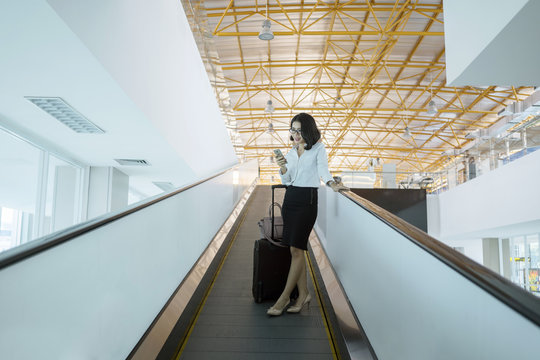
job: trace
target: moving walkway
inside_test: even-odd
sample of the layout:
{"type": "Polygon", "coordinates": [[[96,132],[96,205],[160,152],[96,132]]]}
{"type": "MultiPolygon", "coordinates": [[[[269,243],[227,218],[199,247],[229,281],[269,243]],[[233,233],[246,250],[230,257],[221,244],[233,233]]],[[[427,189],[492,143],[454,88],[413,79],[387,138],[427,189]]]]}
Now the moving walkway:
{"type": "Polygon", "coordinates": [[[260,236],[256,222],[266,214],[270,196],[270,187],[255,186],[256,166],[248,163],[177,191],[135,205],[125,211],[105,216],[27,244],[0,256],[0,358],[13,359],[39,358],[160,359],[377,359],[507,359],[519,352],[521,358],[537,359],[536,347],[523,348],[522,343],[535,344],[540,338],[540,308],[538,299],[374,205],[349,192],[339,194],[320,188],[319,216],[306,259],[310,267],[309,287],[316,300],[299,314],[287,314],[274,318],[265,316],[270,303],[255,304],[251,296],[253,241],[260,236]]]}

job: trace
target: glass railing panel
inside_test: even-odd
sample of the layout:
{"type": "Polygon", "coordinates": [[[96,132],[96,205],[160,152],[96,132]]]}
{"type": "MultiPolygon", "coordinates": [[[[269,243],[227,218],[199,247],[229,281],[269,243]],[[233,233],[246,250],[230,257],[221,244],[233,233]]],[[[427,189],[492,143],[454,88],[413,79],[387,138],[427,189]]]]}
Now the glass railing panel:
{"type": "Polygon", "coordinates": [[[73,359],[77,358],[118,359],[126,358],[227,218],[244,192],[257,178],[259,163],[252,161],[238,166],[233,170],[165,198],[159,197],[134,205],[126,211],[110,214],[50,235],[15,249],[3,252],[0,256],[0,316],[1,322],[0,359],[31,359],[38,354],[41,359],[73,359]],[[56,245],[10,264],[9,259],[29,246],[48,245],[56,245]],[[80,231],[80,235],[62,242],[53,243],[80,231]],[[83,230],[98,224],[90,231],[83,230]]]}
{"type": "Polygon", "coordinates": [[[526,349],[521,345],[536,343],[540,337],[539,302],[533,297],[480,265],[476,264],[422,232],[401,221],[401,229],[406,229],[415,236],[425,238],[423,243],[411,241],[410,235],[392,226],[342,194],[335,193],[326,188],[320,191],[318,220],[315,229],[349,300],[378,357],[384,359],[506,359],[515,357],[518,352],[522,358],[533,359],[538,355],[533,346],[526,349]],[[527,301],[524,312],[531,317],[526,316],[500,299],[509,295],[495,286],[488,290],[492,283],[516,291],[527,301]],[[474,281],[462,274],[468,271],[475,276],[474,281]],[[439,251],[445,255],[435,256],[432,251],[439,251]],[[457,268],[465,269],[460,273],[457,268]]]}

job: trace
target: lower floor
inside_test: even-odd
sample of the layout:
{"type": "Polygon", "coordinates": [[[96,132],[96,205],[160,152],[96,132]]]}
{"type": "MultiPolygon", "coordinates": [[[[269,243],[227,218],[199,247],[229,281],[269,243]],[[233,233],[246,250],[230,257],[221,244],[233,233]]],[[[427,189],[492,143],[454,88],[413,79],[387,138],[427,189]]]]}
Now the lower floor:
{"type": "Polygon", "coordinates": [[[474,239],[446,241],[445,243],[469,257],[510,280],[524,289],[540,297],[540,233],[524,234],[523,235],[503,238],[494,237],[474,239]]]}

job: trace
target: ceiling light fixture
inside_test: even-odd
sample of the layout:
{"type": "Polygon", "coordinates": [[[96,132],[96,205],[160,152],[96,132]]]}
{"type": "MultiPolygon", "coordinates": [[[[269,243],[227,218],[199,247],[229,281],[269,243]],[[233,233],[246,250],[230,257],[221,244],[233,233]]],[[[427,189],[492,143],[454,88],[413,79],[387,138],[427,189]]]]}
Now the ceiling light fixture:
{"type": "Polygon", "coordinates": [[[268,0],[267,0],[266,7],[266,19],[264,20],[262,24],[262,28],[258,36],[260,40],[271,40],[275,37],[271,29],[271,22],[268,17],[268,0]]]}
{"type": "Polygon", "coordinates": [[[431,74],[430,87],[430,100],[428,104],[427,113],[428,115],[433,116],[437,114],[438,113],[438,109],[433,99],[432,88],[432,83],[433,81],[432,76],[431,74]]]}
{"type": "Polygon", "coordinates": [[[265,110],[265,112],[270,113],[270,114],[274,112],[275,108],[274,107],[271,99],[270,98],[267,102],[265,110]]]}
{"type": "Polygon", "coordinates": [[[83,115],[76,110],[61,98],[59,97],[39,97],[27,96],[26,99],[74,131],[78,133],[101,134],[106,132],[91,122],[83,115]]]}
{"type": "Polygon", "coordinates": [[[272,123],[269,123],[267,130],[268,133],[274,133],[274,128],[272,123]]]}
{"type": "Polygon", "coordinates": [[[411,134],[409,128],[407,127],[409,126],[405,127],[403,135],[404,138],[409,139],[411,138],[411,134]]]}
{"type": "Polygon", "coordinates": [[[428,104],[427,113],[428,115],[433,116],[437,114],[438,113],[438,109],[434,101],[432,99],[428,104]]]}

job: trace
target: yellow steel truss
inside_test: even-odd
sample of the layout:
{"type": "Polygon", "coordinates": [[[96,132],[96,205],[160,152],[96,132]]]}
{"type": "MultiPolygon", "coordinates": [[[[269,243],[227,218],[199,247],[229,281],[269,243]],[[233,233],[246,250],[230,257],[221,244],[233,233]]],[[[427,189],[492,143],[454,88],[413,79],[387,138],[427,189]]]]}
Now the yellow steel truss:
{"type": "Polygon", "coordinates": [[[223,73],[216,83],[217,92],[226,91],[231,99],[230,109],[234,114],[237,126],[232,131],[243,140],[236,146],[246,158],[260,158],[262,179],[268,182],[278,169],[270,160],[271,150],[277,147],[285,150],[288,146],[288,128],[291,117],[298,112],[309,112],[316,117],[328,150],[330,165],[333,172],[365,169],[369,158],[376,157],[399,164],[397,169],[411,171],[435,171],[447,161],[442,154],[447,149],[460,149],[470,141],[464,136],[472,130],[489,126],[499,119],[497,113],[504,106],[530,94],[531,88],[505,88],[492,86],[483,88],[447,86],[444,76],[445,70],[442,9],[442,2],[434,4],[421,1],[399,0],[394,2],[356,1],[300,1],[296,3],[284,3],[278,0],[268,2],[254,1],[252,5],[237,5],[234,0],[208,0],[202,3],[218,55],[227,48],[227,54],[211,60],[223,73]],[[257,37],[261,20],[267,16],[272,23],[275,39],[267,43],[265,56],[254,56],[250,47],[245,45],[244,40],[257,37]],[[321,52],[304,57],[303,45],[317,41],[321,52]],[[288,52],[274,47],[282,39],[296,39],[288,52]],[[438,103],[437,116],[426,116],[428,102],[433,99],[438,103]],[[271,98],[275,107],[274,114],[265,113],[264,103],[271,98]],[[404,127],[411,128],[412,138],[403,137],[404,127]],[[230,55],[230,46],[238,48],[235,56],[230,55]],[[274,132],[267,132],[269,122],[274,125],[274,132]],[[230,41],[231,36],[236,39],[234,46],[230,41]]]}

